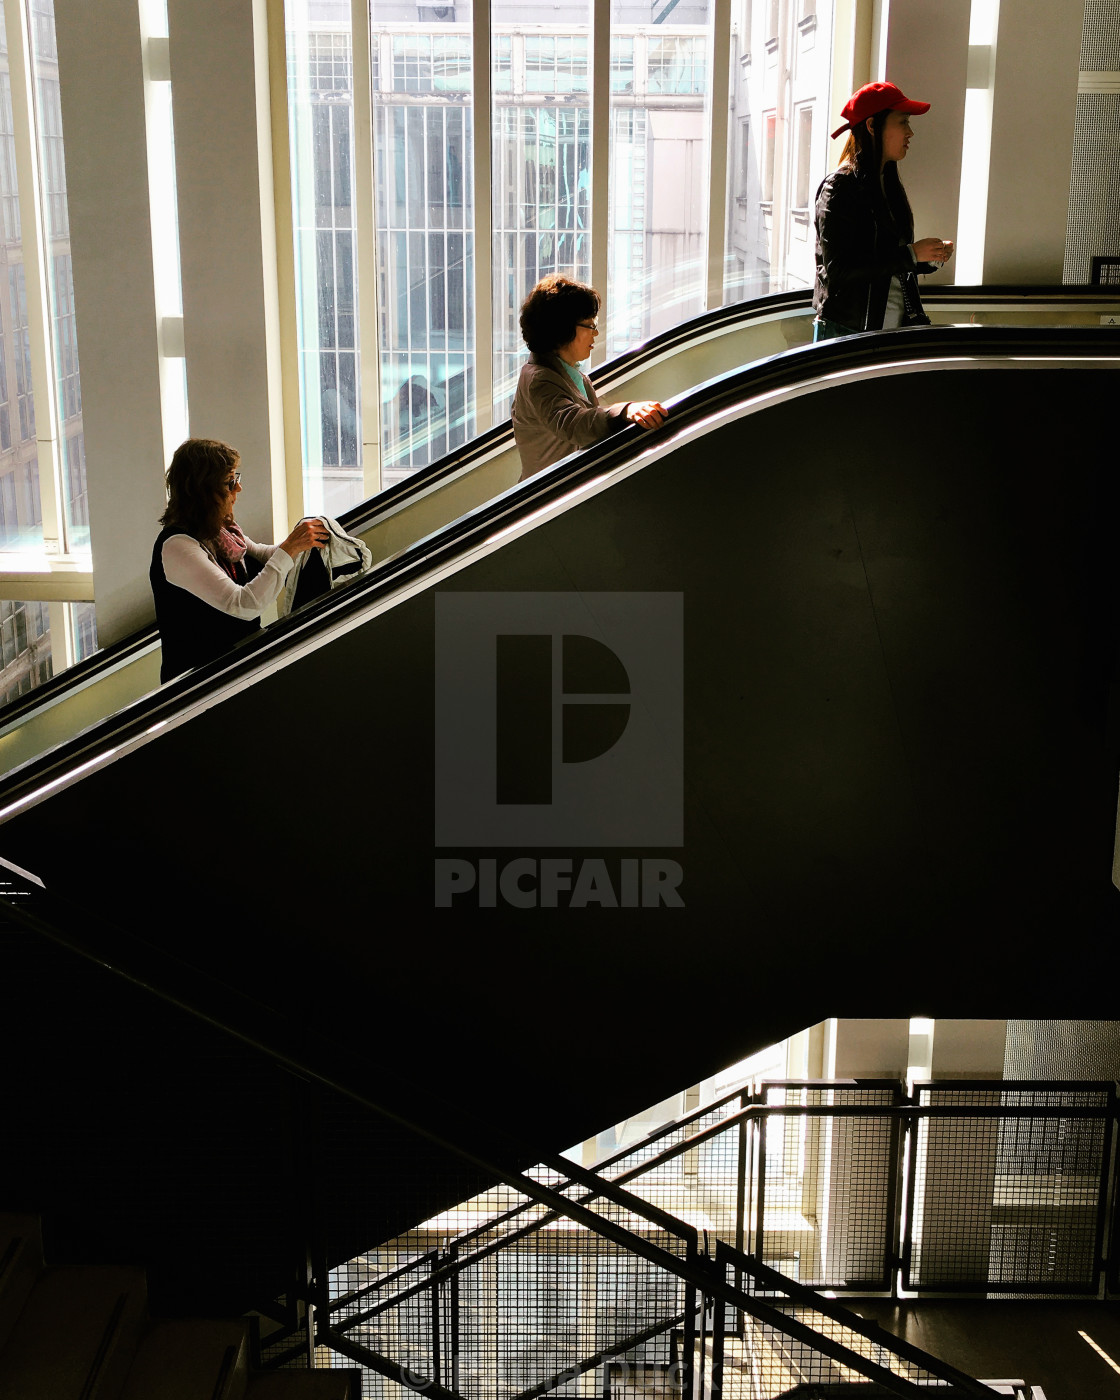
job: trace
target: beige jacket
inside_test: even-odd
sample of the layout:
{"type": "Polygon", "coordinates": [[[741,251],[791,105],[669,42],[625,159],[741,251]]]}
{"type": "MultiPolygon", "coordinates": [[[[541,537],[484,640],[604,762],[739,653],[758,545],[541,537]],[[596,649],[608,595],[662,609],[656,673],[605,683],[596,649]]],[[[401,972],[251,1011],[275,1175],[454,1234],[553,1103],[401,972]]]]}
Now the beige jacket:
{"type": "Polygon", "coordinates": [[[626,402],[602,408],[590,380],[582,375],[587,400],[582,400],[558,356],[532,354],[521,370],[511,414],[514,434],[522,465],[521,481],[574,452],[593,444],[627,425],[625,416],[626,402]]]}

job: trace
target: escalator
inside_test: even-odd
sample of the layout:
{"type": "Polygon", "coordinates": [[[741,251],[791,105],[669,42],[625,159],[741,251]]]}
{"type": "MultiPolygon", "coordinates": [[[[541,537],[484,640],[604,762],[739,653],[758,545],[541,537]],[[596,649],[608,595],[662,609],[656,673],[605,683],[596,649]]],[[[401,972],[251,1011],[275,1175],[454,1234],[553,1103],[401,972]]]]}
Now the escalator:
{"type": "MultiPolygon", "coordinates": [[[[100,1190],[123,1171],[84,1104],[95,1081],[126,1139],[171,1078],[211,1161],[213,1124],[239,1119],[236,1097],[218,1114],[193,1094],[196,1071],[215,1095],[239,1078],[211,1028],[233,1029],[246,1049],[376,1097],[390,1115],[369,1132],[332,1100],[297,1137],[311,1157],[315,1218],[335,1210],[338,1259],[481,1188],[494,1154],[523,1164],[826,1016],[1110,1016],[1101,967],[1117,933],[1117,893],[1110,880],[1116,801],[1117,488],[1112,418],[1120,345],[1108,329],[971,326],[863,336],[779,354],[716,377],[675,399],[670,425],[654,436],[627,431],[469,510],[356,583],[10,773],[0,799],[18,1006],[10,1037],[64,1023],[71,1039],[19,1098],[23,1156],[62,1193],[75,1116],[96,1141],[100,1190]],[[476,1149],[480,1160],[425,1185],[423,1152],[404,1149],[393,1114],[476,1149]],[[153,1051],[180,1017],[204,1026],[208,1049],[182,1068],[186,1039],[153,1051]],[[77,953],[91,963],[57,999],[61,965],[77,953]],[[138,986],[173,1010],[137,1012],[138,986]],[[109,1072],[131,1042],[145,1065],[109,1072]],[[106,967],[129,983],[108,993],[106,967]]],[[[178,1261],[193,1257],[200,1213],[220,1238],[245,1224],[192,1157],[192,1167],[159,1179],[194,1203],[173,1243],[178,1261]]],[[[246,1277],[261,1288],[280,1265],[274,1236],[255,1226],[246,1277]]],[[[147,1182],[134,1180],[145,1208],[127,1215],[137,1251],[153,1244],[147,1182]]],[[[249,1194],[292,1190],[267,1178],[268,1138],[249,1194]]],[[[159,1131],[183,1147],[166,1104],[159,1131]]]]}
{"type": "MultiPolygon", "coordinates": [[[[812,342],[812,312],[807,291],[781,294],[723,307],[674,328],[600,367],[592,375],[601,396],[672,399],[696,385],[749,363],[812,342]]],[[[158,686],[160,662],[158,634],[154,624],[68,670],[0,712],[0,773],[8,772],[145,695],[158,686]]],[[[516,481],[520,468],[508,420],[407,480],[346,512],[342,522],[371,546],[375,560],[386,559],[498,495],[516,481]]],[[[936,324],[1095,325],[1120,306],[1120,296],[1106,288],[988,288],[944,287],[927,292],[927,309],[936,324]]]]}

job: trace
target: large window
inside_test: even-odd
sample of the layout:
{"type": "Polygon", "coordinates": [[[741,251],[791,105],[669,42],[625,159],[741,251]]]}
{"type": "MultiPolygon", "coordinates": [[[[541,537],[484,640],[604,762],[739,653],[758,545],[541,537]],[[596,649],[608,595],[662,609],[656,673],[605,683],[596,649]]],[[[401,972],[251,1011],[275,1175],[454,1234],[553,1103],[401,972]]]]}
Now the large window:
{"type": "Polygon", "coordinates": [[[342,509],[363,494],[362,441],[376,442],[383,487],[455,450],[485,422],[506,417],[525,352],[517,322],[520,304],[539,278],[556,271],[587,282],[605,264],[604,346],[613,354],[702,311],[717,292],[709,286],[710,230],[710,132],[731,141],[725,297],[766,293],[774,282],[804,276],[790,234],[773,228],[804,202],[821,160],[813,145],[824,125],[813,114],[827,103],[827,52],[788,6],[755,6],[775,63],[792,62],[796,70],[797,110],[759,106],[764,93],[746,88],[752,6],[738,4],[731,34],[716,46],[709,0],[680,0],[655,23],[635,23],[634,8],[613,0],[605,113],[609,200],[605,210],[594,210],[594,10],[587,2],[557,12],[552,0],[511,0],[489,4],[491,104],[485,113],[491,168],[480,219],[475,217],[475,37],[469,3],[404,11],[390,0],[370,0],[368,35],[371,81],[373,296],[359,284],[358,230],[362,182],[356,173],[353,41],[349,0],[286,0],[307,508],[342,509]],[[711,111],[713,58],[731,63],[734,119],[711,111]],[[476,288],[475,237],[488,221],[490,278],[488,288],[476,288]],[[377,323],[364,328],[378,374],[362,373],[360,307],[377,323]],[[366,413],[379,413],[377,431],[362,432],[363,382],[366,413]],[[476,376],[476,349],[491,358],[488,374],[476,376]],[[491,395],[480,409],[475,392],[491,395]]]}
{"type": "Polygon", "coordinates": [[[385,487],[447,454],[474,433],[472,264],[474,236],[472,178],[473,111],[470,6],[447,7],[447,19],[426,24],[421,31],[402,35],[392,20],[396,7],[375,2],[371,7],[372,49],[394,53],[393,83],[376,85],[373,96],[375,199],[381,298],[380,325],[382,483],[385,487]],[[405,51],[416,57],[401,68],[399,55],[405,51]]]}
{"type": "Polygon", "coordinates": [[[509,26],[513,68],[512,92],[494,94],[492,160],[493,189],[493,289],[494,398],[497,418],[507,417],[517,377],[526,354],[518,323],[520,305],[536,283],[547,274],[562,273],[584,282],[591,280],[591,119],[589,89],[590,13],[586,4],[569,6],[563,18],[564,30],[555,31],[556,13],[550,4],[502,6],[501,25],[509,26]]]}
{"type": "Polygon", "coordinates": [[[710,73],[710,6],[707,2],[678,4],[663,24],[628,28],[633,9],[616,0],[612,8],[612,30],[634,48],[633,83],[623,92],[612,89],[611,156],[611,200],[607,353],[614,354],[705,309],[710,73]]]}
{"type": "Polygon", "coordinates": [[[77,327],[71,266],[62,120],[52,0],[21,0],[2,0],[0,7],[0,474],[20,487],[0,494],[0,533],[5,551],[42,551],[47,537],[55,551],[80,552],[89,548],[77,327]],[[28,48],[32,90],[18,104],[9,65],[8,43],[11,32],[28,48]],[[24,216],[24,205],[33,210],[38,203],[42,226],[24,216]],[[37,185],[35,201],[20,180],[37,185]]]}
{"type": "MultiPolygon", "coordinates": [[[[812,216],[815,193],[829,166],[828,111],[831,77],[832,6],[798,0],[797,5],[732,0],[731,106],[740,118],[739,152],[729,144],[730,192],[724,299],[731,301],[812,285],[815,268],[815,245],[812,216]],[[747,139],[748,130],[758,134],[752,145],[747,139]]],[[[728,130],[729,143],[736,141],[734,129],[728,130]]]]}

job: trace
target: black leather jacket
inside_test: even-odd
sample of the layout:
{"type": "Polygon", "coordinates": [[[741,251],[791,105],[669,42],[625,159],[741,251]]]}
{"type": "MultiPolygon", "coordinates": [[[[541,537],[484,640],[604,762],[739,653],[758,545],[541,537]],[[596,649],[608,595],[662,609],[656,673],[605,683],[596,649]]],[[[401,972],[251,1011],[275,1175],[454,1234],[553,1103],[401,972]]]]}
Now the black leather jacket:
{"type": "Polygon", "coordinates": [[[921,309],[916,273],[938,270],[934,263],[916,263],[907,243],[902,241],[884,199],[875,199],[866,181],[845,167],[827,176],[818,189],[815,206],[816,244],[816,274],[813,303],[817,315],[856,331],[882,328],[891,279],[898,273],[905,279],[907,301],[913,308],[921,309]]]}

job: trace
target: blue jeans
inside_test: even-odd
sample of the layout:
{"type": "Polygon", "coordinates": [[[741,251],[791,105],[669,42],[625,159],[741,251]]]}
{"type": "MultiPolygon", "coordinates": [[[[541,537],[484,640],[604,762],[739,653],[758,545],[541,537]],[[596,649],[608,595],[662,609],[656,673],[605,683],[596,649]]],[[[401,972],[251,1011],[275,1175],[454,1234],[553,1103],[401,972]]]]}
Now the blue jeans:
{"type": "Polygon", "coordinates": [[[821,317],[816,317],[813,323],[813,343],[827,339],[857,333],[852,329],[838,322],[821,317]]]}

